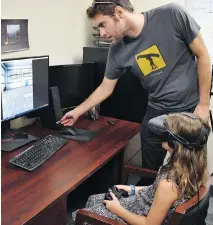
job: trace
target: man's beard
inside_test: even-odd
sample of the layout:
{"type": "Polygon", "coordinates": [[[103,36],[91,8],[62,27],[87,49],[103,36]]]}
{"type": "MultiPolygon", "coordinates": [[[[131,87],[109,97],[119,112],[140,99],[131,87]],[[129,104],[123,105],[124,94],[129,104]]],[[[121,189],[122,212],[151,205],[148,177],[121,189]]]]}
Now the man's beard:
{"type": "Polygon", "coordinates": [[[113,42],[112,40],[113,43],[117,43],[123,38],[120,37],[116,37],[118,38],[113,38],[113,42]]]}
{"type": "Polygon", "coordinates": [[[120,34],[115,37],[113,37],[113,42],[117,43],[118,42],[119,42],[123,39],[125,35],[123,29],[120,33],[120,34]]]}
{"type": "Polygon", "coordinates": [[[127,28],[125,25],[120,29],[116,29],[119,30],[119,35],[118,35],[115,37],[113,37],[113,42],[118,43],[116,42],[120,42],[125,36],[125,32],[126,33],[127,28]]]}

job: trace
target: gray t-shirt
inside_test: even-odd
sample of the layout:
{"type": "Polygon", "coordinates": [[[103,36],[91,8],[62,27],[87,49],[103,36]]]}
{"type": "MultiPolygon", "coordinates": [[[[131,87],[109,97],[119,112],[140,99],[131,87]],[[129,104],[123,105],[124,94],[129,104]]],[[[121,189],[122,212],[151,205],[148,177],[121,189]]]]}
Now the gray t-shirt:
{"type": "Polygon", "coordinates": [[[195,21],[182,7],[175,3],[171,3],[144,13],[145,21],[144,27],[139,36],[135,38],[125,37],[120,41],[116,43],[112,43],[109,51],[105,74],[108,79],[118,79],[126,70],[130,71],[139,78],[143,87],[149,94],[149,105],[157,109],[178,109],[182,108],[184,110],[195,106],[199,100],[199,91],[197,65],[196,58],[190,50],[189,45],[196,37],[200,29],[199,25],[195,21]]]}

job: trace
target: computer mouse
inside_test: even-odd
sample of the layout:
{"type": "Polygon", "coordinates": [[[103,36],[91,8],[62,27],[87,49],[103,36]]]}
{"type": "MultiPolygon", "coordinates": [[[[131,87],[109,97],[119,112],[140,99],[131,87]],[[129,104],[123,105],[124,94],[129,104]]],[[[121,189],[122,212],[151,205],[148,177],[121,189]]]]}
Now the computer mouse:
{"type": "Polygon", "coordinates": [[[75,129],[75,128],[68,126],[70,127],[64,127],[60,132],[60,134],[65,135],[76,136],[78,134],[75,129]]]}

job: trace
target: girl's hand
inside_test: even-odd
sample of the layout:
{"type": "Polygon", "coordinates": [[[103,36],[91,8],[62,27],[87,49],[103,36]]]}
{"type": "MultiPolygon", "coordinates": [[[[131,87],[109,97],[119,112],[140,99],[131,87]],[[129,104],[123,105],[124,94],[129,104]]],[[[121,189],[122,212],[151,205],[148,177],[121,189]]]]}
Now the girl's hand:
{"type": "Polygon", "coordinates": [[[118,200],[115,195],[111,192],[110,193],[110,194],[112,198],[112,200],[104,200],[104,202],[106,206],[107,209],[111,212],[117,215],[118,211],[122,208],[118,200]]]}

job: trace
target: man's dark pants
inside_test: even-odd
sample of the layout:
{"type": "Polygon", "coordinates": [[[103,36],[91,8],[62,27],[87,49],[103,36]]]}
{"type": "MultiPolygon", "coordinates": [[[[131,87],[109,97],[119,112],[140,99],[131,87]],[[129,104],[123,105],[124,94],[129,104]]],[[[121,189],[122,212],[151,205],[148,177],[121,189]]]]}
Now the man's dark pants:
{"type": "Polygon", "coordinates": [[[153,118],[161,115],[166,114],[173,112],[184,112],[182,111],[189,112],[194,112],[195,106],[186,110],[180,110],[182,109],[176,110],[170,110],[172,111],[166,110],[159,110],[154,108],[150,106],[148,106],[146,113],[146,114],[141,125],[141,134],[140,132],[141,137],[142,157],[142,168],[146,168],[156,170],[158,170],[163,164],[164,159],[166,155],[166,151],[162,148],[162,141],[159,137],[154,134],[150,133],[148,130],[148,121],[153,118]]]}

